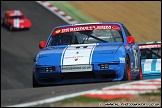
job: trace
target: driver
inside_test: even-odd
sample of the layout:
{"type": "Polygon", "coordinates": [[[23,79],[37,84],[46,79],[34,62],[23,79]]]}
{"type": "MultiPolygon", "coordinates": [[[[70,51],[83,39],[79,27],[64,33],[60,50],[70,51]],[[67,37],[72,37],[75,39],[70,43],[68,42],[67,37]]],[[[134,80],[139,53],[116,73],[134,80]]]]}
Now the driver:
{"type": "Polygon", "coordinates": [[[72,36],[70,35],[62,35],[61,38],[62,44],[71,44],[72,42],[72,36]]]}

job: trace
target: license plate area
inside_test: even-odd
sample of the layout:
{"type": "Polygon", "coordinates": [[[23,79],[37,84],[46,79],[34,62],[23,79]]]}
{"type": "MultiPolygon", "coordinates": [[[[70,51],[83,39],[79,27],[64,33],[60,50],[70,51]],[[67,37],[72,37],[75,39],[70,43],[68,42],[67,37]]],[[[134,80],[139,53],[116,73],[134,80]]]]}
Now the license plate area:
{"type": "Polygon", "coordinates": [[[71,72],[83,72],[92,71],[92,65],[70,65],[66,66],[61,66],[61,71],[62,73],[71,72]]]}

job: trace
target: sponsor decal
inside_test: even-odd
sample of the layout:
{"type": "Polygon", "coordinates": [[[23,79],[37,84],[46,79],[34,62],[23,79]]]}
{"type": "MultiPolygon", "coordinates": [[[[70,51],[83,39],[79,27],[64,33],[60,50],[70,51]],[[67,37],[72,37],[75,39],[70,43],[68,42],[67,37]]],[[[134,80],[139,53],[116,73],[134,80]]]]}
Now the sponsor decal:
{"type": "Polygon", "coordinates": [[[131,62],[131,67],[133,67],[133,62],[131,62]]]}
{"type": "Polygon", "coordinates": [[[128,50],[130,47],[127,45],[124,47],[128,50]]]}
{"type": "MultiPolygon", "coordinates": [[[[73,27],[70,26],[66,28],[62,28],[58,29],[61,31],[59,32],[57,32],[57,34],[60,33],[73,32],[78,31],[93,30],[111,30],[109,29],[114,30],[120,30],[120,27],[118,25],[114,24],[104,24],[100,25],[92,25],[78,26],[71,26],[73,27]]],[[[53,30],[55,31],[51,34],[54,35],[55,35],[57,30],[53,30]]]]}
{"type": "Polygon", "coordinates": [[[61,32],[61,30],[56,30],[55,33],[57,34],[61,32]]]}
{"type": "Polygon", "coordinates": [[[77,58],[74,60],[77,61],[79,59],[77,58]]]}
{"type": "Polygon", "coordinates": [[[64,58],[64,59],[75,58],[80,58],[84,56],[67,56],[65,57],[64,58]]]}
{"type": "Polygon", "coordinates": [[[120,59],[120,63],[125,63],[125,58],[121,57],[118,59],[120,59]]]}
{"type": "Polygon", "coordinates": [[[147,45],[139,45],[139,49],[154,48],[161,48],[161,44],[151,44],[147,45]]]}
{"type": "Polygon", "coordinates": [[[62,66],[61,68],[62,72],[78,72],[83,71],[81,72],[88,71],[92,71],[92,65],[73,65],[69,66],[62,66]]]}

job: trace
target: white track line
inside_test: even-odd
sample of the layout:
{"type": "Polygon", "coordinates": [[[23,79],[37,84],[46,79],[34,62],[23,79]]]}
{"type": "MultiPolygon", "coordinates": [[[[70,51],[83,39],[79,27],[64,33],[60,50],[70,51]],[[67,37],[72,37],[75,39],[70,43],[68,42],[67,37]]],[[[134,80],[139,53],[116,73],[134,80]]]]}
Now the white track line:
{"type": "Polygon", "coordinates": [[[25,103],[15,105],[5,106],[6,107],[26,107],[39,105],[43,104],[50,103],[62,100],[69,98],[70,98],[82,95],[93,91],[94,91],[98,90],[96,89],[88,91],[87,91],[75,93],[61,96],[50,98],[37,101],[25,103]]]}
{"type": "Polygon", "coordinates": [[[60,10],[56,7],[51,4],[47,1],[36,1],[36,2],[44,7],[49,10],[63,20],[69,24],[74,24],[79,22],[76,21],[72,18],[66,14],[62,11],[60,10]]]}

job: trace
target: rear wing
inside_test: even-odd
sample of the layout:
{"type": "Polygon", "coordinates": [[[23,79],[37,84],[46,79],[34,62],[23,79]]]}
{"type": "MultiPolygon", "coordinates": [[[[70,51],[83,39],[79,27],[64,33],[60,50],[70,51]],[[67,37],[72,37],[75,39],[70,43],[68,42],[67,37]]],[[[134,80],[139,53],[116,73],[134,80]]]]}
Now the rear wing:
{"type": "Polygon", "coordinates": [[[138,43],[139,49],[143,49],[152,48],[161,48],[161,42],[140,42],[142,43],[138,43]]]}

